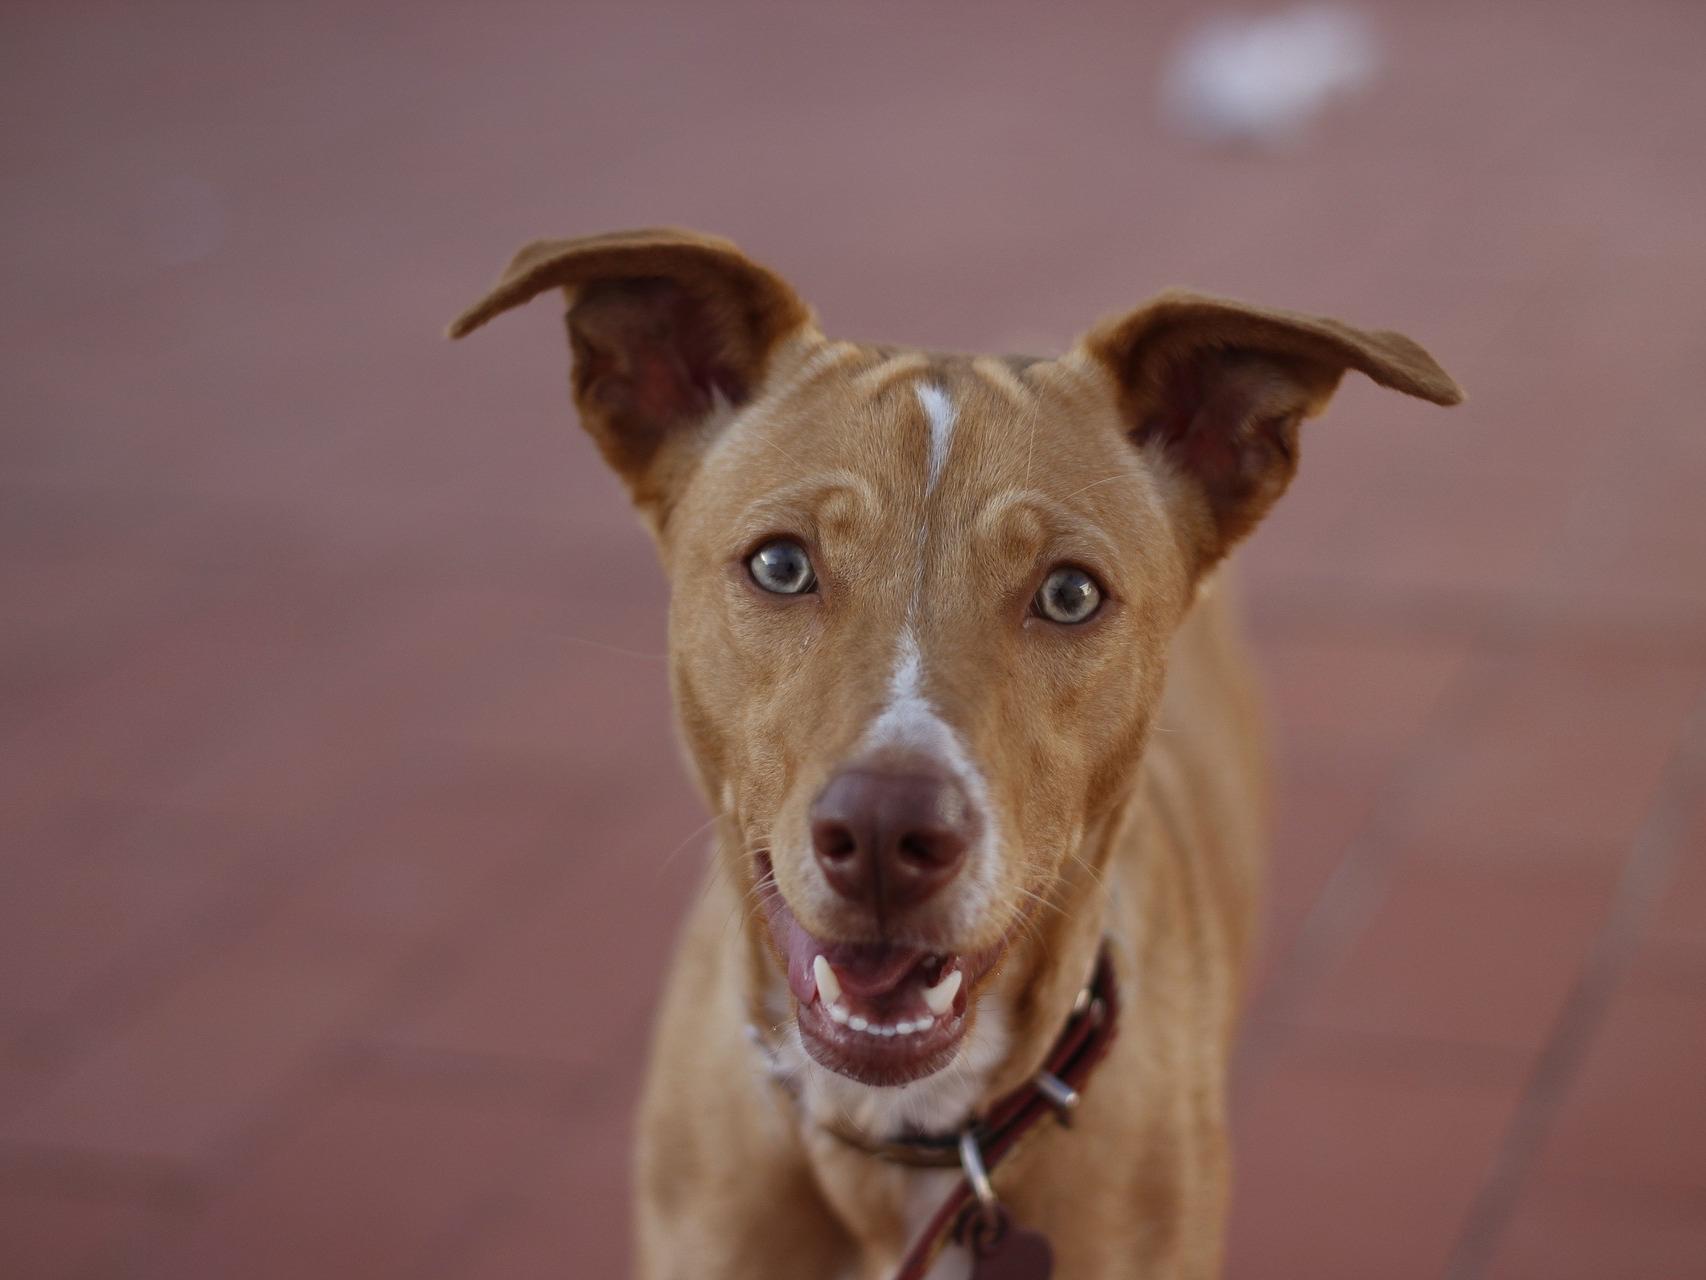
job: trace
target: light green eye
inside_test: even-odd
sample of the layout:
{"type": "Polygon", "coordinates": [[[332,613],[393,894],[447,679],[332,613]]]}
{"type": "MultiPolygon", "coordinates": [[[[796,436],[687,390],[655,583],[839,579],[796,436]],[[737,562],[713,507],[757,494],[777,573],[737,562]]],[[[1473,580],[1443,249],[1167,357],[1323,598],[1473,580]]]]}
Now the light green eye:
{"type": "Polygon", "coordinates": [[[1041,585],[1032,604],[1038,616],[1063,625],[1075,625],[1085,622],[1096,613],[1102,603],[1102,591],[1093,578],[1083,570],[1070,566],[1060,566],[1051,571],[1041,585]]]}
{"type": "Polygon", "coordinates": [[[786,539],[777,539],[759,548],[748,560],[748,568],[753,581],[764,590],[778,595],[798,595],[812,590],[816,584],[815,574],[805,550],[796,542],[786,539]]]}

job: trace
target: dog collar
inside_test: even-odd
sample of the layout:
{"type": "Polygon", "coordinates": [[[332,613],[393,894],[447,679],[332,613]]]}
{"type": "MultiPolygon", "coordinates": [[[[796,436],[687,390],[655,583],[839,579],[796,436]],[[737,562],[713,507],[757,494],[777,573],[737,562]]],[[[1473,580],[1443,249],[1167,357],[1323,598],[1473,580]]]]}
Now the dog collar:
{"type": "Polygon", "coordinates": [[[1045,1236],[1018,1226],[996,1195],[990,1176],[1048,1116],[1069,1128],[1090,1075],[1109,1051],[1117,1030],[1118,990],[1108,945],[1103,942],[1091,980],[1078,994],[1066,1023],[1038,1072],[955,1133],[912,1136],[879,1143],[832,1125],[821,1126],[840,1141],[874,1157],[914,1167],[962,1169],[962,1177],[913,1242],[892,1280],[920,1280],[949,1242],[968,1247],[974,1257],[973,1277],[994,1276],[1046,1280],[1052,1270],[1052,1251],[1045,1236]]]}

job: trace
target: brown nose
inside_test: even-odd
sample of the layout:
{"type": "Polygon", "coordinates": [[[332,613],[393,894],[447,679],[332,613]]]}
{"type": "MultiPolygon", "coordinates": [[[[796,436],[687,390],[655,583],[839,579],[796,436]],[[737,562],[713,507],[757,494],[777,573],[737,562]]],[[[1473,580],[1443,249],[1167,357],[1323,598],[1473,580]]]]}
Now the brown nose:
{"type": "Polygon", "coordinates": [[[891,772],[849,767],[834,775],[813,804],[810,816],[814,853],[829,883],[841,896],[871,906],[880,916],[925,900],[953,878],[964,860],[973,832],[974,815],[963,787],[945,775],[920,768],[891,772]]]}

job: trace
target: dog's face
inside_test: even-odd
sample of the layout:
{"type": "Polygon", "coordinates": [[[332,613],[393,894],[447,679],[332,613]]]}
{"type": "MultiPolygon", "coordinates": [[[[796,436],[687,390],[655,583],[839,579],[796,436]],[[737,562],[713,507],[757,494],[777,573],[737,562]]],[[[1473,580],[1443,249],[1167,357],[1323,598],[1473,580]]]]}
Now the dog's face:
{"type": "Polygon", "coordinates": [[[975,996],[1011,940],[1050,901],[1086,830],[1120,801],[1160,692],[1165,644],[1188,595],[1191,573],[1167,514],[1165,483],[1127,443],[1104,375],[1091,367],[929,357],[813,342],[707,451],[670,515],[665,546],[673,590],[671,654],[678,707],[708,794],[727,816],[736,883],[756,886],[779,963],[787,968],[804,1044],[820,1063],[871,1084],[904,1081],[947,1063],[975,1015],[975,996]]]}
{"type": "Polygon", "coordinates": [[[724,242],[680,232],[646,232],[536,245],[520,254],[496,290],[452,328],[457,335],[552,286],[567,290],[575,388],[583,419],[656,533],[672,584],[671,669],[682,724],[703,789],[723,820],[725,871],[748,896],[752,932],[791,994],[803,1046],[821,1065],[869,1085],[900,1084],[942,1069],[960,1051],[992,973],[1061,921],[1099,874],[1095,840],[1127,802],[1162,687],[1167,645],[1203,575],[1284,490],[1295,465],[1298,422],[1322,408],[1346,367],[1443,404],[1459,398],[1451,380],[1415,345],[1396,335],[1176,293],[1095,330],[1060,360],[946,357],[827,341],[787,285],[724,242]]]}

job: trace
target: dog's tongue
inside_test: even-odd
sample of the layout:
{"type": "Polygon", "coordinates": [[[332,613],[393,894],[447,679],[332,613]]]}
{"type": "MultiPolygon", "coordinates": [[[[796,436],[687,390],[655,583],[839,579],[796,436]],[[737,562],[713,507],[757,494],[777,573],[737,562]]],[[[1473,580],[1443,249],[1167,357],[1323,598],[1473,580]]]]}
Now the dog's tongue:
{"type": "Polygon", "coordinates": [[[844,944],[826,948],[824,952],[844,991],[856,998],[869,999],[889,993],[901,985],[916,968],[926,953],[917,948],[883,944],[844,944]]]}
{"type": "Polygon", "coordinates": [[[816,956],[823,955],[833,967],[844,991],[858,999],[869,999],[895,990],[927,954],[920,949],[886,944],[831,943],[817,938],[804,929],[784,905],[779,904],[771,919],[772,928],[781,935],[778,939],[787,958],[790,989],[803,1006],[810,1003],[817,993],[813,965],[816,956]]]}

